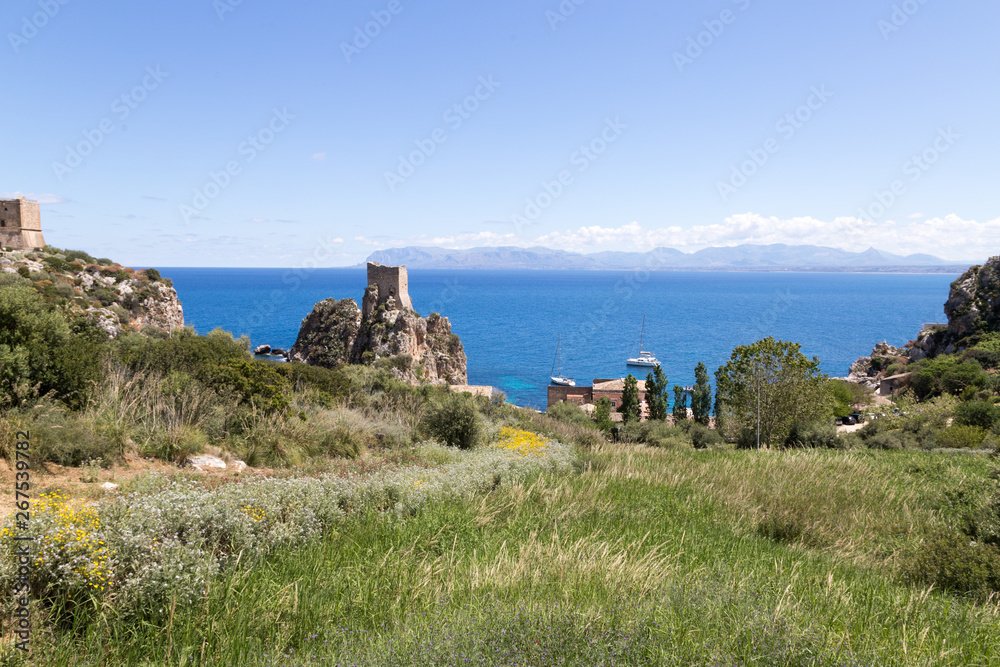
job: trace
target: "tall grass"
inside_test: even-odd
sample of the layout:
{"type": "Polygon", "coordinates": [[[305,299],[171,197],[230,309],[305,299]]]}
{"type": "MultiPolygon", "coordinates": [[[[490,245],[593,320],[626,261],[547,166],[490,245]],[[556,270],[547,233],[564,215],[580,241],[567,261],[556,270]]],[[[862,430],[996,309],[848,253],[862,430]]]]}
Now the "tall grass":
{"type": "Polygon", "coordinates": [[[922,539],[924,527],[948,524],[975,495],[992,464],[975,457],[943,457],[914,453],[798,452],[786,453],[669,451],[604,445],[584,453],[580,474],[545,474],[459,501],[431,502],[414,514],[394,517],[372,513],[356,514],[320,543],[290,553],[278,552],[254,569],[229,571],[192,609],[174,611],[164,623],[147,626],[107,620],[70,635],[52,636],[42,664],[92,664],[479,665],[995,665],[1000,654],[1000,605],[994,600],[979,604],[930,587],[907,585],[893,565],[896,552],[922,539]],[[804,531],[796,538],[760,529],[769,518],[788,513],[804,531]]]}

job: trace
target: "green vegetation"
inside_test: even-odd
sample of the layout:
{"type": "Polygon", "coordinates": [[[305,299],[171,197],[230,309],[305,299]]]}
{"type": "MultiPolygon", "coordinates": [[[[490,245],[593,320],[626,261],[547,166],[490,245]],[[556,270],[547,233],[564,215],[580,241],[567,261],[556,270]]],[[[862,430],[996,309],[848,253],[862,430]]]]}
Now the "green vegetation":
{"type": "Polygon", "coordinates": [[[450,395],[440,403],[431,406],[424,415],[423,426],[429,436],[450,446],[466,449],[472,449],[480,439],[482,430],[482,425],[480,416],[471,397],[464,395],[450,395]]]}
{"type": "Polygon", "coordinates": [[[694,421],[701,425],[708,426],[710,421],[712,406],[712,394],[707,367],[704,363],[699,362],[696,367],[695,371],[696,383],[693,390],[691,407],[694,421]]]}
{"type": "Polygon", "coordinates": [[[411,513],[353,512],[305,547],[277,548],[251,568],[228,568],[190,605],[175,597],[143,621],[110,607],[96,617],[79,608],[66,622],[76,630],[48,633],[37,646],[39,664],[277,664],[450,665],[454,664],[787,665],[982,665],[1000,655],[1000,627],[995,602],[982,602],[983,583],[997,571],[985,536],[973,548],[964,527],[974,515],[981,536],[984,517],[995,516],[996,484],[988,479],[993,466],[982,459],[906,453],[813,451],[772,454],[730,450],[699,453],[621,445],[583,454],[579,474],[551,473],[517,478],[487,494],[429,500],[411,513]]]}
{"type": "MultiPolygon", "coordinates": [[[[100,480],[103,467],[140,456],[180,463],[200,451],[241,459],[271,475],[233,483],[183,472],[141,475],[98,502],[51,492],[33,504],[31,527],[39,547],[31,584],[34,664],[233,664],[832,665],[989,664],[1000,652],[1000,470],[984,450],[1000,450],[1000,415],[995,368],[1000,336],[983,335],[967,350],[914,364],[909,389],[876,407],[865,389],[826,378],[796,344],[768,339],[738,349],[716,375],[715,427],[707,367],[699,363],[688,421],[685,391],[675,386],[674,421],[665,420],[667,378],[658,367],[646,379],[649,420],[640,420],[637,379],[626,377],[618,429],[606,398],[589,413],[565,402],[544,414],[431,386],[412,387],[396,378],[413,360],[400,356],[369,366],[316,367],[254,361],[247,341],[220,330],[199,337],[192,330],[124,332],[113,340],[80,310],[109,298],[109,309],[134,308],[163,278],[153,270],[137,273],[80,253],[48,249],[46,279],[0,274],[0,446],[10,462],[15,432],[31,430],[34,460],[78,467],[86,484],[100,480]],[[96,269],[110,280],[84,294],[50,272],[69,265],[96,269]],[[856,433],[838,434],[833,421],[863,407],[867,422],[856,433]],[[139,280],[134,300],[120,299],[111,282],[139,280]],[[763,452],[741,450],[754,438],[759,395],[763,452]]],[[[8,601],[16,573],[8,519],[0,564],[0,587],[8,601]]]]}
{"type": "Polygon", "coordinates": [[[624,381],[624,387],[622,395],[621,404],[618,408],[618,412],[622,414],[623,422],[627,423],[639,421],[640,417],[639,393],[638,392],[637,380],[632,374],[628,374],[624,381]]]}
{"type": "Polygon", "coordinates": [[[661,366],[657,364],[652,373],[647,375],[645,387],[646,387],[645,396],[648,412],[648,419],[661,421],[666,419],[667,415],[667,378],[661,366]]]}
{"type": "Polygon", "coordinates": [[[674,399],[672,411],[672,416],[676,424],[687,420],[687,402],[688,398],[684,388],[676,384],[673,388],[674,399]]]}
{"type": "Polygon", "coordinates": [[[723,417],[722,425],[728,438],[748,447],[758,438],[762,446],[778,445],[786,441],[795,423],[810,423],[827,419],[831,411],[831,399],[826,376],[820,372],[818,358],[808,359],[801,353],[799,344],[767,338],[751,345],[738,347],[733,352],[730,360],[717,375],[717,392],[719,396],[719,412],[723,417]]]}

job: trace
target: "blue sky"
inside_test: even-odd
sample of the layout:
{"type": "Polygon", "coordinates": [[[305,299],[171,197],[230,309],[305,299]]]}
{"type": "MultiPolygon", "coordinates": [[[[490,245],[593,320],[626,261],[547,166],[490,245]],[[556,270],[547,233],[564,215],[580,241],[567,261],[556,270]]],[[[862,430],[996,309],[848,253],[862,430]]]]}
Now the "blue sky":
{"type": "Polygon", "coordinates": [[[953,260],[982,260],[1000,245],[996,184],[1000,175],[997,121],[1000,5],[993,1],[850,0],[822,3],[740,0],[689,3],[591,0],[482,2],[387,0],[341,3],[247,0],[176,0],[170,3],[64,0],[8,0],[0,11],[0,68],[8,93],[2,114],[0,193],[29,195],[41,200],[47,241],[140,266],[340,266],[358,263],[375,249],[405,245],[543,245],[583,252],[779,242],[931,253],[953,260]]]}

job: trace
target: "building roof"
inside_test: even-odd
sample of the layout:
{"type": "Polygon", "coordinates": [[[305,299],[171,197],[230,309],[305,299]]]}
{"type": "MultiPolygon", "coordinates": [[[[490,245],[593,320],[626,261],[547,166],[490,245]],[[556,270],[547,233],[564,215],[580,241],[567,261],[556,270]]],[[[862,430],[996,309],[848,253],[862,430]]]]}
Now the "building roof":
{"type": "MultiPolygon", "coordinates": [[[[593,391],[612,392],[622,392],[624,389],[624,377],[623,379],[607,380],[594,379],[593,391]]],[[[645,392],[646,389],[644,380],[638,380],[637,383],[638,391],[645,392]]]]}

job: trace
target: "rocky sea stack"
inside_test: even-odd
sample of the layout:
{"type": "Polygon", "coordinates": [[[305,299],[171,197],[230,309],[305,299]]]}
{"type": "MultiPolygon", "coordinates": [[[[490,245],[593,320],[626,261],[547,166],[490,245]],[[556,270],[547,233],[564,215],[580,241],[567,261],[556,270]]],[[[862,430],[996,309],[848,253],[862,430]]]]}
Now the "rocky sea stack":
{"type": "Polygon", "coordinates": [[[295,344],[289,352],[290,360],[331,368],[344,364],[378,365],[388,367],[401,379],[414,384],[424,383],[458,385],[467,385],[467,359],[460,338],[452,333],[450,321],[435,312],[425,319],[413,311],[408,292],[406,267],[383,267],[375,263],[368,263],[368,285],[360,308],[353,299],[328,299],[316,304],[309,316],[304,319],[295,344]]]}

